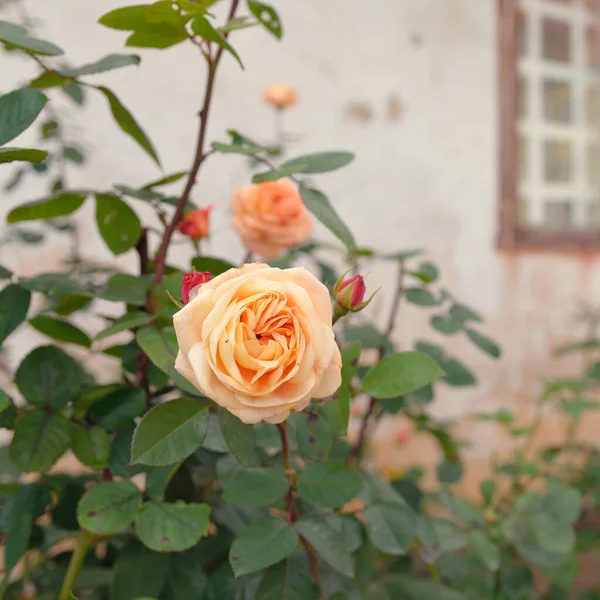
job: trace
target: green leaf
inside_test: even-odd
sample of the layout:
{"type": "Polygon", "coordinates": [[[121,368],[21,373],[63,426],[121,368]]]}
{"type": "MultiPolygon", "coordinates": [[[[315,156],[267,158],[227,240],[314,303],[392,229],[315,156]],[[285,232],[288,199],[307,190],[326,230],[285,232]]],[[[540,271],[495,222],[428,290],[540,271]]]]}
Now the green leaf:
{"type": "Polygon", "coordinates": [[[124,480],[116,482],[103,482],[89,489],[80,500],[77,509],[77,517],[81,527],[93,533],[101,535],[118,533],[128,528],[133,522],[137,512],[141,498],[141,493],[135,485],[129,481],[124,480]]]}
{"type": "Polygon", "coordinates": [[[150,282],[147,278],[137,277],[136,276],[118,273],[109,279],[108,288],[99,294],[102,299],[113,301],[121,301],[132,304],[139,305],[145,304],[147,291],[150,289],[150,282]]]}
{"type": "Polygon", "coordinates": [[[184,31],[180,31],[168,25],[157,23],[152,25],[152,31],[134,31],[127,39],[126,46],[131,47],[165,49],[174,46],[186,40],[187,36],[184,31]]]}
{"type": "Polygon", "coordinates": [[[130,423],[134,419],[142,414],[146,407],[146,396],[143,389],[130,386],[125,386],[111,393],[92,405],[89,411],[88,415],[91,420],[101,426],[109,430],[118,429],[130,423]]]}
{"type": "Polygon", "coordinates": [[[273,517],[267,517],[251,523],[231,545],[229,556],[230,562],[236,577],[261,570],[279,562],[288,556],[296,547],[298,543],[298,537],[295,531],[281,519],[273,517]]]}
{"type": "Polygon", "coordinates": [[[341,463],[332,461],[327,463],[310,463],[298,478],[298,492],[305,500],[321,507],[340,507],[358,495],[362,488],[362,483],[355,470],[341,463]]]}
{"type": "Polygon", "coordinates": [[[169,555],[171,567],[166,587],[163,593],[165,593],[164,600],[190,600],[205,599],[204,593],[207,583],[207,577],[199,564],[197,548],[190,551],[169,555]]]}
{"type": "Polygon", "coordinates": [[[317,553],[328,565],[348,578],[354,578],[354,567],[351,556],[346,549],[343,534],[330,526],[326,519],[319,517],[313,517],[305,516],[295,523],[296,531],[312,545],[317,553]]]}
{"type": "Polygon", "coordinates": [[[434,297],[432,293],[427,290],[423,288],[415,287],[410,287],[405,290],[405,297],[408,302],[421,306],[429,307],[438,305],[439,301],[434,297]]]}
{"type": "Polygon", "coordinates": [[[182,551],[196,544],[201,537],[205,536],[208,530],[210,507],[205,504],[186,504],[182,502],[169,503],[152,501],[144,504],[139,511],[135,520],[136,533],[141,541],[152,550],[162,552],[177,552],[182,551]]]}
{"type": "Polygon", "coordinates": [[[172,365],[169,371],[169,375],[174,384],[187,395],[191,395],[197,397],[204,398],[204,394],[197,389],[175,370],[174,365],[172,365]]]}
{"type": "Polygon", "coordinates": [[[500,347],[496,343],[486,336],[476,330],[469,328],[465,328],[465,332],[471,341],[484,352],[495,358],[499,358],[501,354],[500,347]]]}
{"type": "Polygon", "coordinates": [[[96,194],[96,221],[101,235],[109,249],[116,255],[121,254],[135,246],[141,236],[141,227],[140,220],[132,209],[122,200],[115,196],[96,194]]]}
{"type": "Polygon", "coordinates": [[[336,151],[334,152],[324,152],[308,155],[300,156],[286,161],[280,166],[281,170],[291,173],[314,174],[328,172],[344,167],[354,160],[354,154],[349,152],[336,151]]]}
{"type": "Polygon", "coordinates": [[[253,426],[245,424],[234,415],[225,409],[219,408],[219,420],[220,428],[226,443],[229,449],[236,458],[246,467],[250,464],[256,445],[256,434],[253,426]]]}
{"type": "Polygon", "coordinates": [[[151,189],[155,187],[160,187],[177,181],[188,175],[188,171],[180,171],[153,181],[145,185],[144,185],[142,189],[151,189]]]}
{"type": "Polygon", "coordinates": [[[419,352],[402,352],[385,357],[367,372],[362,383],[362,390],[379,399],[391,398],[407,394],[425,386],[445,374],[436,363],[427,355],[419,352]]]}
{"type": "Polygon", "coordinates": [[[254,600],[317,600],[319,596],[317,588],[309,575],[300,564],[296,563],[291,556],[285,560],[269,568],[266,572],[254,597],[254,600]]]}
{"type": "Polygon", "coordinates": [[[458,482],[462,477],[463,473],[463,469],[460,463],[446,459],[437,465],[437,474],[438,478],[441,483],[450,484],[458,482]]]}
{"type": "Polygon", "coordinates": [[[439,271],[437,267],[433,263],[425,262],[420,264],[418,271],[407,271],[407,273],[419,279],[425,283],[429,283],[433,282],[437,280],[439,276],[439,271]]]}
{"type": "Polygon", "coordinates": [[[0,390],[0,413],[4,412],[5,411],[11,407],[13,403],[12,402],[11,398],[4,392],[0,390]]]}
{"type": "Polygon", "coordinates": [[[463,322],[470,321],[482,322],[483,320],[479,315],[469,308],[461,304],[455,303],[451,308],[449,312],[452,319],[463,322]]]}
{"type": "Polygon", "coordinates": [[[110,11],[102,16],[97,22],[109,28],[126,31],[131,30],[143,29],[148,23],[145,14],[145,10],[150,4],[141,4],[143,5],[126,6],[110,11]]]}
{"type": "Polygon", "coordinates": [[[77,148],[73,146],[68,146],[64,148],[64,158],[78,165],[84,164],[85,160],[85,156],[82,151],[77,148]]]}
{"type": "Polygon", "coordinates": [[[85,465],[97,470],[101,469],[107,466],[109,456],[111,441],[107,431],[101,427],[95,426],[87,428],[75,424],[71,424],[70,433],[70,442],[71,448],[79,460],[85,465]]]}
{"type": "Polygon", "coordinates": [[[83,88],[82,86],[75,82],[71,82],[63,87],[62,89],[66,96],[67,96],[74,102],[81,107],[83,105],[85,100],[83,88]]]}
{"type": "Polygon", "coordinates": [[[151,323],[154,317],[148,313],[142,312],[131,312],[133,313],[128,313],[114,321],[111,326],[97,334],[94,339],[95,341],[99,341],[108,337],[124,331],[133,329],[151,323]]]}
{"type": "Polygon", "coordinates": [[[29,88],[23,88],[4,95],[0,96],[0,145],[3,145],[15,138],[28,128],[32,124],[47,102],[47,98],[40,91],[29,88]]]}
{"type": "Polygon", "coordinates": [[[50,198],[45,198],[23,204],[12,209],[7,216],[7,222],[10,223],[42,219],[47,220],[53,219],[71,214],[80,208],[86,198],[85,194],[72,193],[64,192],[50,198]]]}
{"type": "Polygon", "coordinates": [[[109,103],[111,111],[115,120],[124,133],[132,137],[153,159],[160,167],[160,162],[157,154],[150,140],[131,114],[112,91],[105,87],[101,86],[95,87],[104,94],[109,103]]]}
{"type": "Polygon", "coordinates": [[[153,326],[145,326],[138,330],[136,336],[136,340],[138,344],[154,365],[164,372],[169,374],[170,368],[173,364],[177,355],[178,347],[174,329],[169,327],[159,329],[153,326]]]}
{"type": "Polygon", "coordinates": [[[137,427],[133,439],[131,451],[131,462],[152,466],[161,466],[170,465],[186,458],[202,445],[207,432],[209,416],[206,403],[200,400],[182,398],[167,402],[155,407],[147,413],[137,427]]]}
{"type": "Polygon", "coordinates": [[[116,434],[111,445],[108,463],[108,466],[113,475],[127,479],[145,470],[145,468],[139,465],[130,465],[131,444],[134,431],[134,424],[131,423],[116,434]]]}
{"type": "Polygon", "coordinates": [[[481,531],[471,531],[468,536],[469,542],[469,551],[483,563],[488,570],[495,572],[500,569],[501,556],[499,547],[494,543],[481,531]]]}
{"type": "Polygon", "coordinates": [[[215,277],[227,271],[232,268],[236,268],[237,266],[227,261],[215,258],[200,256],[192,259],[192,265],[197,272],[209,272],[215,277]]]}
{"type": "Polygon", "coordinates": [[[394,352],[394,347],[390,340],[380,332],[371,323],[359,326],[347,327],[344,328],[344,337],[346,342],[350,344],[359,341],[363,349],[383,348],[388,352],[394,352]]]}
{"type": "Polygon", "coordinates": [[[41,333],[51,338],[60,342],[66,342],[90,348],[91,343],[90,338],[82,331],[67,321],[50,317],[46,315],[39,315],[29,320],[29,324],[41,333]]]}
{"type": "Polygon", "coordinates": [[[471,386],[476,384],[477,380],[474,374],[461,363],[458,360],[450,358],[444,358],[444,360],[440,362],[440,366],[446,374],[443,379],[450,385],[459,387],[466,386],[471,386]]]}
{"type": "Polygon", "coordinates": [[[19,419],[15,426],[15,433],[10,445],[10,457],[12,462],[24,472],[43,472],[49,469],[62,455],[68,449],[69,437],[68,421],[59,413],[49,414],[41,411],[26,415],[19,419]]]}
{"type": "Polygon", "coordinates": [[[346,347],[342,352],[342,365],[341,376],[342,380],[335,399],[322,405],[321,410],[326,417],[333,429],[334,435],[346,435],[348,425],[350,409],[350,383],[356,372],[361,352],[361,344],[359,340],[355,340],[346,347]]]}
{"type": "Polygon", "coordinates": [[[0,40],[21,49],[38,55],[53,56],[61,55],[64,53],[62,49],[55,45],[47,41],[29,36],[25,28],[15,24],[4,21],[0,21],[0,40]]]}
{"type": "Polygon", "coordinates": [[[228,133],[232,139],[232,144],[226,144],[218,142],[214,142],[211,144],[214,149],[220,152],[227,153],[254,154],[262,152],[268,152],[269,148],[261,145],[253,140],[241,135],[236,130],[228,130],[228,133]]]}
{"type": "Polygon", "coordinates": [[[74,78],[86,75],[91,75],[130,65],[138,65],[141,59],[138,55],[128,54],[110,54],[95,62],[89,63],[79,67],[60,70],[60,74],[64,77],[74,78]]]}
{"type": "Polygon", "coordinates": [[[38,163],[42,161],[47,157],[48,153],[47,151],[43,150],[27,148],[11,148],[5,147],[0,149],[0,164],[21,161],[34,163],[38,163]]]}
{"type": "Polygon", "coordinates": [[[326,460],[332,447],[334,439],[333,431],[327,419],[322,416],[315,411],[310,410],[306,412],[299,413],[294,421],[296,430],[296,438],[299,450],[309,459],[326,460]]]}
{"type": "Polygon", "coordinates": [[[59,409],[63,407],[78,394],[82,385],[83,373],[80,367],[71,357],[55,346],[41,346],[30,352],[22,361],[17,371],[15,380],[20,391],[27,401],[32,404],[46,405],[55,409],[59,409]]]}
{"type": "Polygon", "coordinates": [[[215,29],[207,19],[201,16],[197,16],[192,22],[191,25],[192,31],[198,35],[204,40],[214,42],[222,48],[230,53],[237,61],[242,69],[244,68],[243,64],[239,56],[235,50],[227,40],[225,36],[215,29]]]}
{"type": "Polygon", "coordinates": [[[0,346],[5,340],[26,318],[30,303],[31,296],[30,292],[15,284],[9,284],[0,291],[0,346]]]}
{"type": "Polygon", "coordinates": [[[273,35],[278,39],[281,39],[282,35],[282,27],[280,19],[274,8],[269,5],[253,0],[248,0],[248,7],[251,12],[264,27],[273,35]]]}
{"type": "Polygon", "coordinates": [[[145,597],[158,598],[162,591],[168,578],[171,555],[164,553],[158,553],[148,550],[145,546],[135,539],[130,539],[122,550],[117,553],[113,568],[113,577],[109,596],[111,600],[132,600],[145,597]]]}
{"type": "Polygon", "coordinates": [[[0,279],[10,279],[12,276],[12,272],[4,267],[0,265],[0,279]]]}
{"type": "Polygon", "coordinates": [[[353,235],[346,225],[342,221],[330,203],[326,196],[319,191],[305,186],[301,184],[299,189],[302,198],[307,209],[345,245],[350,252],[354,250],[356,246],[353,235]]]}
{"type": "Polygon", "coordinates": [[[367,533],[372,544],[380,550],[391,555],[405,555],[415,539],[417,532],[417,519],[415,513],[407,504],[383,502],[379,502],[367,507],[363,513],[366,524],[367,533]]]}
{"type": "Polygon", "coordinates": [[[280,468],[249,468],[245,470],[239,470],[227,483],[224,488],[224,499],[236,505],[252,507],[267,506],[272,504],[283,498],[289,488],[289,482],[287,477],[280,468]]]}
{"type": "Polygon", "coordinates": [[[46,273],[30,278],[19,278],[19,285],[27,290],[41,293],[49,297],[58,298],[75,293],[87,294],[90,290],[81,283],[71,278],[71,276],[65,273],[46,273]]]}

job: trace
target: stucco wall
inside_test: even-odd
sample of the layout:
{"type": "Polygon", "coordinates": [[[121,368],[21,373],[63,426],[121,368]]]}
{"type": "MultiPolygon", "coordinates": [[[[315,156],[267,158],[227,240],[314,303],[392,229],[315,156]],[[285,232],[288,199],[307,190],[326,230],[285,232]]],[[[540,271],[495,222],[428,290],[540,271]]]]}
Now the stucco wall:
{"type": "MultiPolygon", "coordinates": [[[[497,178],[496,2],[492,0],[371,0],[367,3],[344,0],[303,0],[299,2],[276,2],[286,30],[282,44],[256,28],[236,33],[235,44],[247,68],[243,72],[228,56],[219,75],[209,137],[223,140],[225,129],[234,127],[253,137],[270,139],[273,114],[257,100],[261,89],[272,80],[287,80],[299,88],[302,103],[289,114],[288,129],[298,136],[291,152],[344,148],[356,152],[357,159],[348,169],[322,177],[322,185],[361,244],[384,251],[423,246],[442,270],[444,286],[486,315],[488,332],[502,344],[504,355],[498,363],[474,351],[464,340],[456,340],[453,350],[474,368],[481,382],[474,390],[446,390],[434,408],[440,416],[454,416],[504,405],[515,406],[524,415],[541,376],[574,366],[550,361],[550,347],[576,333],[571,317],[579,299],[592,300],[600,285],[597,256],[559,253],[500,253],[496,250],[497,178]]],[[[202,63],[192,47],[183,46],[164,52],[142,51],[143,66],[103,74],[96,79],[114,89],[140,120],[159,150],[166,173],[187,168],[192,154],[203,79],[202,63]]],[[[86,109],[71,123],[91,152],[86,168],[72,171],[70,185],[105,189],[112,183],[142,184],[158,175],[156,167],[111,121],[104,98],[90,93],[86,109]]],[[[125,35],[94,24],[99,16],[124,2],[111,0],[95,3],[78,0],[28,0],[29,12],[41,21],[37,30],[64,47],[73,63],[82,63],[122,49],[125,35]]],[[[194,193],[195,202],[216,204],[210,252],[242,258],[243,250],[228,228],[228,201],[232,188],[247,181],[248,173],[243,159],[215,156],[207,162],[194,193]]],[[[51,268],[65,248],[54,242],[42,248],[24,248],[11,257],[3,249],[0,261],[27,273],[51,268]]],[[[502,442],[494,428],[466,424],[462,429],[475,444],[469,454],[475,465],[502,442]]],[[[99,259],[112,260],[95,232],[91,202],[79,217],[86,241],[86,252],[99,259]]],[[[426,320],[419,310],[403,307],[397,341],[408,341],[425,330],[426,320]]],[[[1,57],[0,80],[4,88],[34,72],[27,61],[1,57]]],[[[390,424],[380,430],[386,461],[429,453],[417,441],[391,452],[390,424]]],[[[14,205],[44,192],[43,186],[32,182],[13,195],[0,197],[0,219],[14,205]]],[[[32,331],[11,338],[10,348],[16,360],[37,337],[32,331]]],[[[390,287],[383,268],[373,268],[368,285],[390,287]]],[[[381,319],[386,302],[382,294],[374,311],[381,319]]],[[[136,257],[127,255],[123,260],[133,268],[136,257]]],[[[318,237],[325,239],[328,235],[319,228],[318,237]]]]}

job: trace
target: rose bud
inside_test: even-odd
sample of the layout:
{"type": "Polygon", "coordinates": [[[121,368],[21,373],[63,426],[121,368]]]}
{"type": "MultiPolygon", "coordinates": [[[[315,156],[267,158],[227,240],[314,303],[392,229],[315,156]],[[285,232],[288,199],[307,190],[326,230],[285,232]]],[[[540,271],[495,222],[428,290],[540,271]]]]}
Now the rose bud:
{"type": "Polygon", "coordinates": [[[334,309],[334,314],[338,317],[343,316],[349,312],[358,312],[367,306],[373,297],[374,293],[368,300],[364,300],[366,289],[363,276],[358,274],[346,280],[344,275],[337,281],[334,287],[334,296],[335,300],[334,309]]]}
{"type": "Polygon", "coordinates": [[[283,109],[296,104],[298,100],[298,97],[296,89],[287,83],[272,83],[262,93],[261,98],[264,102],[270,104],[279,109],[283,109]]]}
{"type": "Polygon", "coordinates": [[[204,209],[198,209],[187,212],[178,226],[178,231],[196,241],[208,237],[210,233],[209,222],[209,215],[213,208],[212,204],[204,209]]]}
{"type": "Polygon", "coordinates": [[[183,274],[181,296],[184,303],[186,304],[196,296],[199,287],[213,278],[213,276],[208,272],[194,272],[196,271],[183,274]]]}

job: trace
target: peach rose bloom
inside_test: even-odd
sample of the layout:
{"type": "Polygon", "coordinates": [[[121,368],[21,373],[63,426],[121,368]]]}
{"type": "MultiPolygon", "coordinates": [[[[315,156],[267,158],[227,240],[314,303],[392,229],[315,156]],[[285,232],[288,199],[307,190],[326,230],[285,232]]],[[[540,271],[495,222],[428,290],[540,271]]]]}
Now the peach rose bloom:
{"type": "Polygon", "coordinates": [[[295,105],[298,101],[298,95],[296,89],[287,83],[272,83],[262,92],[261,97],[262,101],[272,105],[280,109],[295,105]]]}
{"type": "Polygon", "coordinates": [[[331,301],[327,288],[304,268],[277,269],[256,262],[223,273],[200,287],[195,297],[173,317],[179,348],[175,369],[204,394],[246,423],[253,424],[263,421],[280,424],[291,412],[304,410],[311,398],[322,398],[333,394],[341,384],[341,356],[332,331],[331,301]]]}
{"type": "Polygon", "coordinates": [[[241,187],[236,190],[232,198],[233,214],[233,226],[240,235],[243,243],[248,250],[267,260],[277,258],[285,249],[298,245],[311,237],[313,228],[313,221],[295,185],[289,179],[280,179],[273,182],[265,182],[241,187]]]}

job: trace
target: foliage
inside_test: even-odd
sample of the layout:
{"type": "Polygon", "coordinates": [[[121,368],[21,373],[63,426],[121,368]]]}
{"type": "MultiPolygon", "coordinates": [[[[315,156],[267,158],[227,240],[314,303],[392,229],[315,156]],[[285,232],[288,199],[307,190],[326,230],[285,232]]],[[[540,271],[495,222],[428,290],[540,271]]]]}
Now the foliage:
{"type": "MultiPolygon", "coordinates": [[[[14,371],[15,393],[0,392],[0,427],[14,433],[0,457],[1,538],[5,552],[0,598],[124,600],[310,599],[410,598],[523,600],[542,597],[531,583],[541,571],[553,585],[547,598],[568,597],[576,574],[576,553],[586,537],[575,532],[584,515],[596,508],[600,478],[598,451],[578,443],[575,435],[583,414],[598,407],[591,395],[600,377],[600,365],[592,363],[581,378],[547,381],[538,408],[554,407],[570,421],[568,442],[530,456],[530,442],[543,417],[541,411],[529,428],[520,427],[509,410],[477,418],[498,422],[518,442],[512,459],[495,465],[493,477],[481,483],[481,498],[473,503],[455,495],[450,486],[462,476],[459,446],[448,424],[431,417],[429,407],[441,386],[463,387],[477,384],[469,367],[435,341],[440,336],[461,336],[491,358],[500,357],[500,347],[484,333],[481,316],[440,286],[439,269],[418,250],[384,254],[361,246],[313,177],[342,168],[354,159],[353,153],[335,150],[284,159],[286,137],[277,132],[277,145],[255,141],[233,129],[211,143],[206,136],[215,79],[222,59],[244,64],[235,47],[237,31],[255,25],[279,40],[284,30],[275,8],[260,2],[231,0],[226,21],[215,19],[212,0],[160,2],[122,7],[103,15],[99,24],[125,33],[125,46],[166,51],[180,44],[196,45],[207,72],[195,158],[191,170],[161,176],[144,186],[107,181],[104,189],[70,189],[67,169],[83,164],[87,155],[53,110],[53,97],[65,93],[79,107],[88,94],[102,94],[113,119],[127,137],[160,166],[160,155],[141,124],[113,90],[90,82],[86,77],[140,64],[139,55],[115,52],[74,68],[63,61],[60,47],[16,23],[0,21],[0,39],[7,54],[28,57],[40,67],[40,74],[21,88],[0,96],[0,162],[20,162],[5,185],[6,193],[18,188],[26,176],[47,177],[48,195],[16,206],[8,215],[9,231],[2,244],[39,243],[48,230],[63,232],[73,241],[62,272],[23,277],[0,266],[0,344],[31,326],[50,341],[32,350],[14,371]],[[292,248],[270,264],[285,269],[302,260],[332,289],[342,262],[355,273],[374,262],[389,265],[398,275],[386,324],[358,315],[345,316],[335,328],[342,352],[341,386],[332,397],[313,402],[281,424],[248,425],[212,402],[173,369],[178,346],[171,319],[181,301],[182,272],[167,262],[168,251],[185,211],[195,208],[189,197],[198,172],[212,153],[247,156],[255,183],[288,177],[296,182],[305,205],[335,238],[335,244],[314,241],[292,248]],[[389,481],[369,470],[367,442],[383,415],[400,414],[438,443],[442,457],[436,489],[424,489],[418,469],[389,481]],[[114,256],[137,252],[141,269],[135,275],[82,258],[75,216],[84,203],[94,203],[98,233],[114,256]],[[410,349],[396,347],[394,331],[403,304],[429,311],[434,338],[413,340],[410,349]],[[120,364],[119,377],[107,385],[98,383],[79,358],[103,353],[120,364]],[[137,214],[137,202],[151,205],[163,226],[156,241],[137,214]],[[40,149],[4,147],[28,127],[38,127],[40,149]],[[55,475],[50,469],[70,449],[83,468],[74,475],[55,475]],[[71,317],[85,311],[105,319],[105,326],[95,333],[71,317]],[[348,434],[351,405],[359,399],[368,406],[355,431],[348,434]],[[119,318],[102,317],[97,299],[117,304],[119,318]],[[34,315],[32,295],[44,298],[43,308],[34,315]],[[175,196],[162,189],[178,182],[184,186],[175,196]],[[565,458],[581,456],[583,469],[565,458]],[[532,491],[530,484],[539,479],[547,485],[532,491]],[[22,228],[24,222],[37,222],[40,229],[22,228]]],[[[236,265],[227,257],[204,256],[196,243],[192,267],[216,276],[236,265]]]]}

